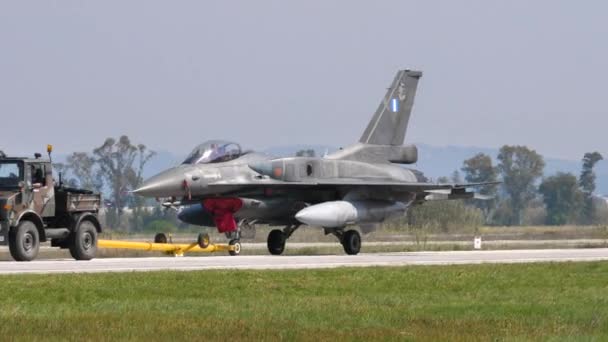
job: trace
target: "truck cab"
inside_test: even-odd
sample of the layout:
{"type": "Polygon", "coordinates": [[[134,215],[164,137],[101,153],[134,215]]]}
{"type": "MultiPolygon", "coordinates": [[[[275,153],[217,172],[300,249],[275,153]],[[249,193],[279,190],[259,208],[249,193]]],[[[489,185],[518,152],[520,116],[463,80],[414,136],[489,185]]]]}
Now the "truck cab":
{"type": "Polygon", "coordinates": [[[65,187],[61,184],[56,184],[53,176],[51,159],[42,159],[38,153],[35,158],[24,158],[0,156],[0,245],[8,245],[13,258],[18,261],[29,261],[36,258],[41,242],[51,241],[52,246],[69,249],[72,256],[78,260],[88,260],[94,258],[97,248],[97,234],[102,231],[98,219],[98,214],[101,201],[101,196],[90,191],[65,187]]]}

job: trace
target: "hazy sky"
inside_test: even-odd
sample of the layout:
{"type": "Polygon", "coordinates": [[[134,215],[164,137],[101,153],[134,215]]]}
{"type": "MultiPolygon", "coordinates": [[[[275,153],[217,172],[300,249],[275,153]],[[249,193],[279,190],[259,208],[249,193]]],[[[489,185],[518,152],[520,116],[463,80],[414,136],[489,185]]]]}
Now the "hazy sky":
{"type": "Polygon", "coordinates": [[[184,154],[201,141],[213,138],[233,139],[248,147],[261,148],[277,145],[311,143],[341,146],[357,141],[398,68],[420,69],[424,72],[406,140],[437,145],[464,145],[494,147],[506,144],[527,144],[547,156],[577,159],[590,149],[608,153],[608,2],[598,1],[305,1],[0,1],[0,103],[1,133],[0,148],[12,154],[43,150],[47,143],[55,143],[58,154],[91,149],[109,136],[129,135],[133,141],[158,149],[184,154]]]}

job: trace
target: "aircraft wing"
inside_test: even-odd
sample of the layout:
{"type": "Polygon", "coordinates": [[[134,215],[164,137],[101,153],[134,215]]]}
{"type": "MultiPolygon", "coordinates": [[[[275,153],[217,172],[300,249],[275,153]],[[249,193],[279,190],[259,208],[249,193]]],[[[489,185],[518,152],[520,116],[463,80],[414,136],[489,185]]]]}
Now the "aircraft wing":
{"type": "Polygon", "coordinates": [[[219,182],[207,185],[210,187],[228,187],[233,186],[241,188],[250,188],[254,187],[269,188],[283,188],[287,189],[302,188],[313,188],[317,187],[321,188],[340,187],[361,187],[380,188],[385,187],[404,192],[408,191],[420,193],[426,193],[430,194],[434,191],[443,191],[447,194],[452,193],[463,193],[468,188],[499,184],[499,182],[466,183],[462,184],[444,183],[406,182],[391,181],[368,179],[356,179],[341,178],[337,179],[320,179],[308,181],[296,182],[290,182],[274,180],[270,179],[246,183],[232,182],[219,182]]]}

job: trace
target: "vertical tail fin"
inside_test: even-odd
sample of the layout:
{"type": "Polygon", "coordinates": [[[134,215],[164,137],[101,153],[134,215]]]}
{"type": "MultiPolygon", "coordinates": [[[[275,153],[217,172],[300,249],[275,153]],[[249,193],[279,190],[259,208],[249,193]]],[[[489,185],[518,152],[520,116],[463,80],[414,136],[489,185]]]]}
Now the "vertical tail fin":
{"type": "Polygon", "coordinates": [[[418,82],[423,73],[419,71],[400,70],[395,77],[395,78],[362,136],[360,142],[365,144],[380,145],[390,145],[397,146],[403,144],[416,92],[418,82]]]}

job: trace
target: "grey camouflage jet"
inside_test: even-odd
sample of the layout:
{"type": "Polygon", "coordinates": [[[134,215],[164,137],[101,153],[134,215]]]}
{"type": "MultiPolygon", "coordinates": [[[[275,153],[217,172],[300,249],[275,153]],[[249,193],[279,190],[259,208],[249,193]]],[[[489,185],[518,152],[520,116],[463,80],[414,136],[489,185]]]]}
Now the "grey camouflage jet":
{"type": "Polygon", "coordinates": [[[347,254],[357,254],[362,246],[359,231],[347,228],[357,224],[363,232],[371,231],[381,222],[404,215],[411,206],[433,200],[481,198],[466,188],[491,184],[487,183],[459,184],[441,184],[430,182],[418,171],[406,168],[401,164],[413,164],[418,160],[416,145],[403,145],[418,83],[422,75],[419,71],[401,70],[397,74],[364,132],[359,142],[323,157],[298,157],[274,158],[265,154],[244,150],[236,143],[218,140],[209,141],[196,147],[181,165],[165,171],[145,181],[134,193],[145,197],[168,198],[164,205],[180,208],[179,219],[187,223],[202,226],[216,227],[220,233],[225,233],[231,244],[237,244],[242,235],[255,230],[255,224],[285,227],[270,231],[267,242],[269,253],[279,255],[284,251],[286,240],[302,225],[322,228],[326,234],[332,234],[337,237],[347,254]]]}

